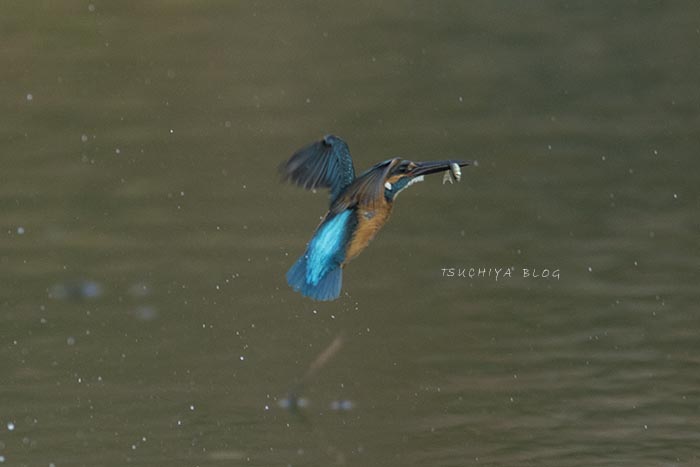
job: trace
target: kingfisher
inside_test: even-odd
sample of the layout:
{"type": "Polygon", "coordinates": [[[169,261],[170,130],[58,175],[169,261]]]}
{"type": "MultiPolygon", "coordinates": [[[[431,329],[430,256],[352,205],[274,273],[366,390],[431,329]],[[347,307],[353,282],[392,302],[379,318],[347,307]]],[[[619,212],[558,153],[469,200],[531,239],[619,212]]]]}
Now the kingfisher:
{"type": "Polygon", "coordinates": [[[286,279],[292,289],[312,299],[320,301],[331,301],[339,297],[342,284],[342,271],[345,265],[363,251],[387,221],[398,194],[414,183],[422,181],[426,175],[445,171],[443,182],[461,178],[461,167],[476,165],[475,161],[451,160],[416,162],[397,157],[380,162],[357,177],[347,143],[338,136],[327,135],[320,140],[301,148],[279,167],[282,178],[306,189],[328,188],[330,192],[330,207],[313,234],[304,253],[287,272],[286,279]]]}

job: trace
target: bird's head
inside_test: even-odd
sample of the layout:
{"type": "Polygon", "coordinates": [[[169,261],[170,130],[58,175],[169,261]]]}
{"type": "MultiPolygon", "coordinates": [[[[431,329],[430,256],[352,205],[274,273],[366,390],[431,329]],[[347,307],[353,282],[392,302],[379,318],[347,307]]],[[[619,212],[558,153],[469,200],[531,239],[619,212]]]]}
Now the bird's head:
{"type": "Polygon", "coordinates": [[[413,184],[424,180],[424,176],[435,173],[450,171],[452,176],[459,179],[461,172],[458,168],[471,165],[476,165],[473,161],[457,160],[430,161],[428,162],[416,162],[399,158],[395,158],[384,162],[390,165],[386,169],[384,183],[384,193],[387,200],[393,201],[400,192],[409,186],[413,184]]]}

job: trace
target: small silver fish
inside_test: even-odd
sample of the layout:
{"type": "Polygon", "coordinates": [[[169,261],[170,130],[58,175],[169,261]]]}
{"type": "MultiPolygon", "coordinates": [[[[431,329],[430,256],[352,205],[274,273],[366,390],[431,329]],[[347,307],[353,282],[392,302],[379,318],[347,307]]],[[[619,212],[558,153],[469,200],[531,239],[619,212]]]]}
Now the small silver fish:
{"type": "Polygon", "coordinates": [[[452,174],[458,183],[461,179],[461,170],[460,166],[456,163],[452,163],[450,166],[452,174]]]}
{"type": "Polygon", "coordinates": [[[444,184],[449,181],[452,185],[453,181],[453,177],[458,183],[461,179],[461,170],[460,166],[456,163],[450,163],[450,170],[445,171],[442,182],[444,184]]]}

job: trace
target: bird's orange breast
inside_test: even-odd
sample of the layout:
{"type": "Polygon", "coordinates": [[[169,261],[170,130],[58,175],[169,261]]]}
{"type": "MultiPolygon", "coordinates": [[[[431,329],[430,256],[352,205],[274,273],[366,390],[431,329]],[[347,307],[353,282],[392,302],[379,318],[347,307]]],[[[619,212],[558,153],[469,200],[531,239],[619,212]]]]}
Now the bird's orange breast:
{"type": "Polygon", "coordinates": [[[378,207],[373,209],[361,207],[357,209],[358,222],[357,227],[349,245],[344,263],[348,262],[359,254],[363,250],[367,247],[370,242],[387,221],[390,215],[392,205],[386,202],[378,207]]]}

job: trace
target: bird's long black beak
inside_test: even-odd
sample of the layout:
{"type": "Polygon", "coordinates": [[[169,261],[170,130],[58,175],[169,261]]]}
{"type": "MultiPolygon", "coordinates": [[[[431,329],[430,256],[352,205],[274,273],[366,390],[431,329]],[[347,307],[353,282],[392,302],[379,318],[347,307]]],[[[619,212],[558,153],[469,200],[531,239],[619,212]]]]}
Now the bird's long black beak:
{"type": "Polygon", "coordinates": [[[451,169],[451,164],[456,164],[461,167],[470,166],[478,166],[478,161],[454,160],[445,160],[442,161],[415,162],[417,168],[413,170],[411,175],[416,176],[427,175],[439,172],[443,172],[451,169]]]}

